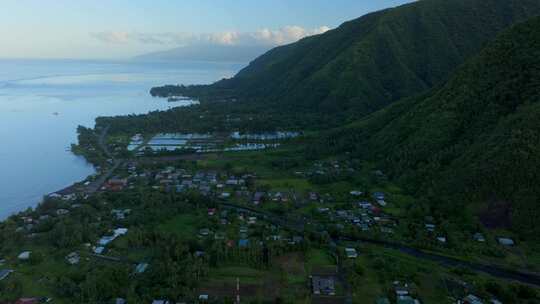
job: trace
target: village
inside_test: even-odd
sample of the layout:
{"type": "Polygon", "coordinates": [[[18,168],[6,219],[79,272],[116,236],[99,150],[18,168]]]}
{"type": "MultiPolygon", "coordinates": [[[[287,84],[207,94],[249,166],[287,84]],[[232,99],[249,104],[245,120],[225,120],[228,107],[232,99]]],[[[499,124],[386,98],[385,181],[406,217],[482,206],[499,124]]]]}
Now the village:
{"type": "MultiPolygon", "coordinates": [[[[433,303],[503,303],[496,292],[486,289],[485,285],[503,283],[486,273],[479,275],[457,266],[448,268],[429,261],[442,273],[434,280],[443,285],[433,289],[431,273],[424,270],[422,257],[403,253],[399,250],[421,246],[442,256],[457,253],[453,235],[444,222],[429,214],[412,219],[405,212],[415,205],[415,200],[390,183],[382,171],[348,159],[333,159],[299,166],[287,159],[287,147],[267,152],[255,152],[243,150],[172,155],[145,155],[138,153],[146,141],[136,134],[124,148],[137,156],[120,162],[105,157],[98,174],[74,187],[75,191],[51,193],[38,208],[11,217],[2,227],[2,232],[18,236],[15,242],[0,252],[0,284],[8,284],[13,278],[20,282],[34,281],[32,289],[15,288],[13,303],[68,303],[54,292],[54,283],[46,272],[53,268],[53,273],[60,276],[83,269],[99,269],[98,278],[109,267],[120,267],[135,285],[144,284],[145,276],[168,276],[160,265],[161,243],[173,241],[186,248],[182,256],[173,256],[179,261],[191,261],[195,278],[189,276],[184,280],[196,280],[174,298],[165,291],[162,298],[138,297],[135,303],[220,303],[242,299],[249,301],[279,300],[288,303],[396,303],[400,304],[433,303]],[[106,173],[107,177],[95,192],[89,191],[106,173]],[[73,222],[71,218],[80,219],[81,223],[73,222]],[[380,256],[386,256],[391,265],[380,256]]],[[[485,231],[471,230],[467,243],[480,250],[497,250],[510,253],[519,245],[511,236],[489,234],[485,231]]],[[[189,140],[184,136],[159,135],[152,138],[156,146],[193,140],[206,140],[209,136],[191,135],[189,140]]],[[[132,296],[109,290],[93,299],[119,304],[133,302],[132,296]]],[[[231,135],[237,139],[262,140],[290,139],[298,134],[284,133],[277,136],[231,135]]],[[[76,287],[71,296],[83,297],[87,287],[76,287]]],[[[120,155],[117,142],[112,141],[109,148],[120,155]]],[[[466,261],[484,260],[473,253],[466,261]]]]}
{"type": "MultiPolygon", "coordinates": [[[[381,186],[387,183],[384,173],[379,170],[369,170],[369,177],[378,185],[375,190],[355,187],[348,180],[362,170],[350,162],[337,160],[315,163],[301,171],[296,170],[285,176],[270,180],[256,170],[250,171],[244,166],[237,168],[235,159],[224,163],[220,158],[211,159],[163,161],[158,158],[128,160],[104,183],[96,194],[74,193],[48,195],[49,205],[59,206],[46,212],[34,211],[12,218],[14,232],[30,240],[41,237],[36,228],[78,212],[97,196],[122,196],[126,193],[149,192],[163,196],[200,197],[199,202],[184,214],[169,215],[160,228],[186,240],[195,240],[199,245],[192,255],[210,265],[212,259],[222,259],[225,264],[248,265],[248,269],[234,267],[220,276],[221,285],[214,284],[211,273],[208,284],[202,277],[200,286],[190,298],[198,303],[219,302],[229,298],[244,297],[248,298],[273,297],[262,289],[261,274],[271,272],[270,265],[278,265],[288,278],[283,282],[264,282],[276,285],[277,290],[291,289],[289,285],[296,286],[290,297],[304,297],[315,303],[341,303],[355,298],[356,281],[366,274],[365,256],[373,256],[373,247],[367,243],[348,240],[351,236],[397,243],[404,239],[403,227],[407,226],[395,201],[403,198],[393,193],[386,193],[381,186]],[[252,271],[259,274],[242,278],[243,273],[252,271]],[[290,263],[295,264],[296,271],[288,274],[290,263]],[[218,255],[215,246],[221,246],[218,255]]],[[[128,263],[132,273],[139,276],[153,269],[152,259],[123,247],[131,234],[131,226],[137,224],[129,219],[144,217],[145,210],[131,204],[127,206],[101,202],[107,206],[94,215],[95,225],[106,226],[93,242],[77,244],[65,254],[63,263],[72,266],[88,263],[128,263]]],[[[423,303],[422,291],[414,281],[407,281],[408,276],[399,271],[394,277],[385,279],[379,294],[373,295],[372,303],[423,303]]],[[[0,281],[7,281],[23,272],[18,268],[29,268],[47,258],[41,253],[34,254],[33,250],[22,250],[13,257],[7,256],[0,265],[0,281]]],[[[460,279],[445,277],[461,287],[450,297],[446,296],[445,303],[502,303],[492,295],[487,300],[473,293],[474,287],[460,279]]],[[[447,234],[440,230],[434,218],[426,215],[422,223],[423,234],[431,247],[444,251],[448,244],[447,234]]],[[[55,298],[44,295],[38,298],[20,298],[17,303],[31,303],[54,302],[55,298]]],[[[495,240],[502,248],[516,245],[512,238],[500,237],[495,240]]],[[[480,231],[470,235],[472,243],[486,243],[486,236],[480,231]]],[[[154,299],[152,303],[176,303],[177,299],[154,299]]],[[[119,295],[114,298],[115,303],[126,303],[127,299],[119,295]]]]}

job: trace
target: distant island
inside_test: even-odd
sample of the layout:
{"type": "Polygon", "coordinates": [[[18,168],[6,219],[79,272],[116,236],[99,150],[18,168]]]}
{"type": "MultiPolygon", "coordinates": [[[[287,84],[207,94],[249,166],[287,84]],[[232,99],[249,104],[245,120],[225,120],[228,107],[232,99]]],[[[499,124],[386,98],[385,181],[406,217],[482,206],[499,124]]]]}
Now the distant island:
{"type": "Polygon", "coordinates": [[[271,46],[251,46],[233,45],[229,46],[211,45],[206,45],[200,44],[181,47],[170,50],[141,55],[134,58],[133,60],[145,62],[167,62],[190,61],[203,61],[216,62],[239,63],[248,63],[266,52],[272,48],[271,46]]]}

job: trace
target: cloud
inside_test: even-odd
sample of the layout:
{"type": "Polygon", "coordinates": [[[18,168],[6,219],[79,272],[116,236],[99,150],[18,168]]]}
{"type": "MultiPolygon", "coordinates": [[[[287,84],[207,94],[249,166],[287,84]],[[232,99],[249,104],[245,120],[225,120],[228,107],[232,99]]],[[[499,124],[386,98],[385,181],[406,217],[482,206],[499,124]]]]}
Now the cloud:
{"type": "Polygon", "coordinates": [[[91,36],[101,41],[106,43],[121,44],[126,43],[130,41],[130,36],[128,33],[124,32],[114,32],[110,31],[112,32],[106,32],[92,33],[91,36]]]}
{"type": "Polygon", "coordinates": [[[104,43],[113,44],[130,44],[163,45],[171,45],[182,46],[198,44],[223,45],[261,45],[276,46],[291,43],[308,36],[325,33],[331,28],[324,26],[314,29],[308,29],[298,26],[286,26],[277,30],[263,29],[253,32],[246,32],[228,31],[216,33],[209,33],[197,34],[177,32],[161,33],[150,33],[130,32],[112,31],[92,33],[90,35],[94,38],[104,43]]]}
{"type": "Polygon", "coordinates": [[[263,29],[251,34],[252,37],[257,41],[261,43],[266,44],[280,45],[294,42],[299,40],[305,37],[323,33],[331,29],[326,26],[311,30],[307,30],[301,27],[297,26],[287,26],[277,30],[273,31],[268,29],[263,29]]]}

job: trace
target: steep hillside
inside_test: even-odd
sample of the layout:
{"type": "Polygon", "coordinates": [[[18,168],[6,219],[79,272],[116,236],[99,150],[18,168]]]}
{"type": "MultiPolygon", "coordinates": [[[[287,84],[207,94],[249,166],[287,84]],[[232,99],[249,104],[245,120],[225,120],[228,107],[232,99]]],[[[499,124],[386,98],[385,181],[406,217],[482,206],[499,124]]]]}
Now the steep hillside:
{"type": "Polygon", "coordinates": [[[540,101],[540,18],[534,18],[507,31],[476,57],[459,69],[443,87],[432,90],[422,96],[401,101],[350,126],[330,134],[321,145],[312,148],[314,153],[324,147],[333,147],[332,153],[350,152],[362,158],[380,163],[394,177],[399,179],[420,195],[428,198],[444,214],[451,214],[469,208],[478,213],[487,226],[502,227],[510,225],[525,235],[539,236],[540,228],[535,223],[540,214],[540,101]]]}
{"type": "Polygon", "coordinates": [[[258,103],[267,106],[268,112],[278,108],[281,112],[293,110],[330,114],[347,113],[343,116],[363,116],[381,108],[396,100],[421,92],[446,79],[449,73],[469,57],[477,52],[499,32],[516,22],[540,14],[540,0],[424,0],[407,5],[370,14],[344,24],[338,28],[322,35],[310,37],[293,44],[274,49],[254,61],[234,78],[221,81],[211,86],[154,88],[151,92],[155,95],[182,94],[199,97],[208,100],[234,100],[258,103]],[[275,109],[274,104],[281,106],[275,109]]]}

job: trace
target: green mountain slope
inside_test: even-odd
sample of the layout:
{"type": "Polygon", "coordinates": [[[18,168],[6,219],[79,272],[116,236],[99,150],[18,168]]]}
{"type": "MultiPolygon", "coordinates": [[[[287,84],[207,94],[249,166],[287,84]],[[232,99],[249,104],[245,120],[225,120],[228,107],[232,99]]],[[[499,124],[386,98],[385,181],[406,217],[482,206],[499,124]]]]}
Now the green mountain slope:
{"type": "Polygon", "coordinates": [[[449,73],[466,59],[477,52],[499,32],[516,22],[540,14],[540,0],[424,0],[407,5],[370,14],[343,24],[338,28],[321,35],[307,38],[293,44],[275,48],[257,59],[231,79],[221,81],[211,86],[177,87],[154,88],[151,92],[155,95],[183,94],[209,100],[235,99],[240,101],[255,102],[266,106],[265,111],[277,109],[282,112],[291,110],[330,114],[345,114],[344,117],[363,116],[378,110],[392,102],[423,91],[446,79],[449,73]]]}
{"type": "Polygon", "coordinates": [[[350,152],[363,158],[380,163],[394,177],[437,205],[442,214],[452,214],[471,207],[480,215],[486,225],[496,227],[510,225],[528,236],[538,236],[540,231],[536,221],[540,214],[540,102],[540,18],[535,18],[505,32],[488,47],[456,72],[445,85],[421,96],[400,101],[354,124],[331,133],[321,145],[312,147],[314,152],[322,147],[333,147],[332,153],[350,152]]]}

